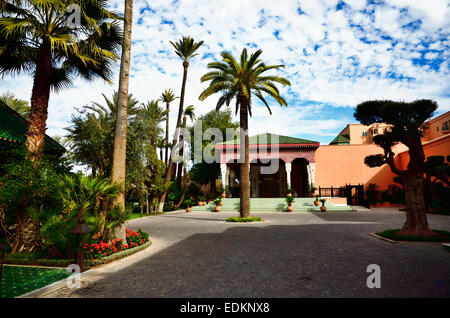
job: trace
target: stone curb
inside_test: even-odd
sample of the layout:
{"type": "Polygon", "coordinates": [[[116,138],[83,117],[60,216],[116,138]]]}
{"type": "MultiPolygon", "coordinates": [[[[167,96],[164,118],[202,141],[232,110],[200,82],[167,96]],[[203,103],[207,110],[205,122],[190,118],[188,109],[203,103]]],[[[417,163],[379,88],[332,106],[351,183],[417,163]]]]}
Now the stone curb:
{"type": "Polygon", "coordinates": [[[390,243],[395,244],[399,243],[399,242],[386,238],[383,237],[378,235],[375,233],[368,233],[368,235],[381,240],[386,241],[390,243]]]}
{"type": "Polygon", "coordinates": [[[380,236],[375,233],[368,233],[368,235],[376,238],[382,240],[386,241],[393,244],[410,244],[414,245],[415,244],[436,244],[434,245],[440,244],[444,245],[447,243],[437,242],[425,242],[407,241],[397,241],[393,240],[380,236]]]}

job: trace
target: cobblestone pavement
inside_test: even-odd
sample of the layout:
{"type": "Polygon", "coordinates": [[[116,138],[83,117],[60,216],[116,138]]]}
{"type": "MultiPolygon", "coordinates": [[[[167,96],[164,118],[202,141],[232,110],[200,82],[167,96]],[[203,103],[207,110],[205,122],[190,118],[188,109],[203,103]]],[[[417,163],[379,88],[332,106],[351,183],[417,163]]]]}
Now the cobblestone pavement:
{"type": "MultiPolygon", "coordinates": [[[[154,243],[150,248],[119,261],[99,267],[86,273],[82,280],[82,288],[74,289],[64,288],[43,296],[48,297],[450,297],[450,253],[439,244],[422,243],[408,244],[394,244],[368,236],[370,232],[401,227],[405,219],[405,214],[394,209],[373,209],[372,211],[316,213],[276,213],[264,212],[252,214],[263,218],[266,222],[251,224],[224,223],[225,218],[237,213],[191,212],[175,212],[133,220],[127,226],[136,229],[140,227],[149,232],[154,243]],[[381,268],[381,289],[369,289],[366,285],[368,264],[378,264],[381,268]]],[[[429,215],[429,223],[433,229],[450,230],[450,216],[429,215]]]]}

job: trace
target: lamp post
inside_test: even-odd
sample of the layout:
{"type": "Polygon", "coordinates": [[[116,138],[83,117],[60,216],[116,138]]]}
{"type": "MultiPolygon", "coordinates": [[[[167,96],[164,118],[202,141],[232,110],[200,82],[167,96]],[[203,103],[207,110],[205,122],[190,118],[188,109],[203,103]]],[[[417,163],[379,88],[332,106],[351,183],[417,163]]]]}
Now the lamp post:
{"type": "Polygon", "coordinates": [[[76,264],[80,267],[80,271],[83,272],[84,270],[84,249],[83,245],[84,241],[84,235],[91,232],[89,228],[84,220],[82,220],[77,223],[72,229],[69,233],[69,240],[68,245],[69,251],[68,256],[69,254],[69,264],[70,262],[71,257],[70,234],[75,234],[77,239],[76,240],[77,243],[76,248],[76,264]]]}

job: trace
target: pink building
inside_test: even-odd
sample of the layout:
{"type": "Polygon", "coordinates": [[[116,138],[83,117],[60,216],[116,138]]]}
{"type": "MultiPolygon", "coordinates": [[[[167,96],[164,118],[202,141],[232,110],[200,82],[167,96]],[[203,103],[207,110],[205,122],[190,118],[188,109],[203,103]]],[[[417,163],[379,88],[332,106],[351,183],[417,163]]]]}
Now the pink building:
{"type": "MultiPolygon", "coordinates": [[[[298,196],[306,196],[310,187],[339,187],[348,184],[363,184],[365,188],[372,183],[378,184],[380,190],[387,189],[393,182],[394,175],[387,165],[376,168],[370,168],[364,164],[364,158],[369,155],[382,154],[382,149],[373,143],[373,136],[381,133],[390,126],[383,124],[375,124],[368,126],[357,124],[348,124],[329,145],[321,145],[317,142],[294,137],[282,136],[268,133],[249,137],[250,163],[250,181],[252,197],[278,197],[283,196],[288,188],[294,189],[298,196]]],[[[427,122],[427,128],[424,133],[423,144],[426,156],[439,155],[450,156],[450,111],[427,122]]],[[[239,140],[234,140],[215,145],[220,157],[222,184],[226,187],[232,187],[238,185],[238,175],[239,171],[237,161],[240,149],[239,140]]],[[[402,144],[397,144],[392,151],[397,155],[395,159],[399,168],[406,169],[409,159],[407,147],[402,144]]]]}

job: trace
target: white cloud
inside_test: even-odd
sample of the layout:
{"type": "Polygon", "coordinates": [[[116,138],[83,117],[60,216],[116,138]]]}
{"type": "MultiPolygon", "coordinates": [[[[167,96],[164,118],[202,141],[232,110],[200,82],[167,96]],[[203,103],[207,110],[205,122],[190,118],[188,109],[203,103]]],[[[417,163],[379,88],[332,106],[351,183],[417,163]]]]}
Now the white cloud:
{"type": "MultiPolygon", "coordinates": [[[[281,88],[290,102],[288,109],[282,109],[273,104],[274,115],[270,119],[270,126],[262,125],[261,120],[268,117],[265,107],[255,107],[255,116],[249,124],[253,132],[269,129],[276,133],[295,135],[307,133],[331,135],[331,130],[340,130],[348,122],[350,111],[341,115],[334,113],[332,119],[319,112],[314,119],[304,115],[312,109],[306,107],[305,101],[318,101],[318,110],[325,105],[352,107],[363,100],[385,98],[400,100],[410,100],[418,98],[430,98],[438,101],[442,110],[450,110],[449,85],[449,44],[448,40],[449,14],[447,1],[418,1],[389,0],[387,5],[377,6],[362,0],[347,1],[348,5],[336,12],[337,0],[321,1],[209,1],[180,0],[170,4],[165,0],[136,0],[134,4],[132,62],[130,92],[142,101],[158,98],[164,89],[172,88],[176,94],[180,93],[182,69],[181,61],[174,53],[169,41],[176,41],[184,34],[189,34],[197,40],[204,40],[205,44],[199,50],[200,55],[192,59],[189,70],[185,105],[194,104],[199,115],[214,108],[217,97],[212,97],[203,102],[198,102],[198,97],[205,85],[198,80],[207,71],[206,64],[214,59],[220,59],[219,53],[224,49],[237,56],[250,42],[263,50],[262,59],[272,64],[283,63],[287,66],[281,74],[292,82],[290,89],[281,88]],[[437,68],[413,63],[413,59],[420,59],[422,55],[430,62],[437,58],[445,61],[437,68]],[[415,28],[401,28],[418,20],[423,22],[415,28]],[[206,53],[212,54],[206,59],[200,59],[206,53]],[[275,30],[279,32],[278,40],[274,34],[275,30]],[[299,7],[304,14],[298,14],[299,7]]],[[[74,112],[74,107],[80,107],[92,101],[102,102],[101,92],[109,95],[117,88],[118,64],[115,70],[115,84],[111,86],[99,81],[91,83],[77,82],[76,87],[51,95],[48,126],[50,134],[61,134],[74,112]]],[[[21,98],[30,99],[32,80],[24,75],[16,78],[6,78],[0,81],[0,91],[12,90],[21,98]]],[[[111,7],[118,12],[123,11],[123,0],[113,0],[111,7]]],[[[172,104],[171,125],[173,130],[178,105],[178,100],[172,104]]]]}

